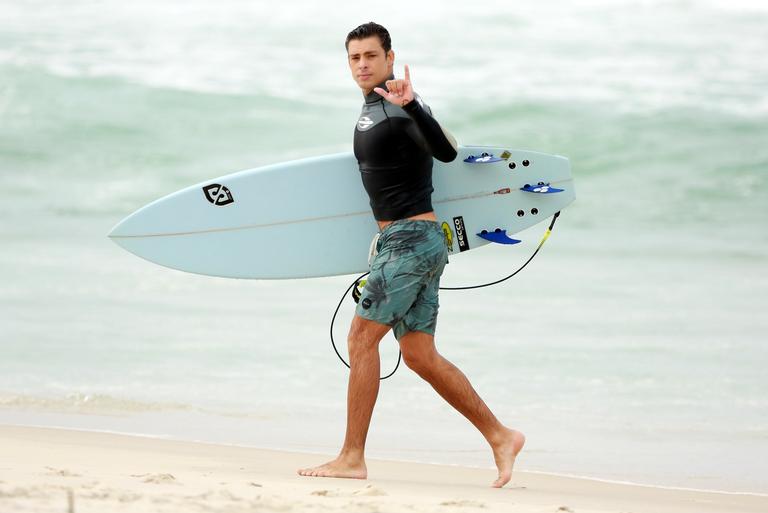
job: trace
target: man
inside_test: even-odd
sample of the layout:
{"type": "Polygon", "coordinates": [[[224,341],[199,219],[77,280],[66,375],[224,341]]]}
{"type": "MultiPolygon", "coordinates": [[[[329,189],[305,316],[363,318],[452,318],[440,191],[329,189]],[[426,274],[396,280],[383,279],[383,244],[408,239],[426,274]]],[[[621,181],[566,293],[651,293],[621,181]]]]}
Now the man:
{"type": "Polygon", "coordinates": [[[362,90],[365,100],[354,134],[354,151],[380,234],[370,274],[358,304],[348,337],[350,372],[348,388],[346,436],[339,457],[323,465],[297,471],[304,476],[357,478],[366,479],[367,473],[364,457],[365,442],[379,387],[380,365],[378,346],[385,334],[392,328],[399,343],[404,362],[431,385],[439,394],[477,427],[491,446],[498,470],[493,486],[502,488],[510,479],[515,458],[526,441],[522,433],[507,428],[500,423],[474,390],[465,375],[436,351],[434,341],[438,304],[439,280],[448,258],[444,237],[431,206],[433,157],[448,163],[457,157],[456,142],[431,116],[431,111],[413,91],[408,65],[404,69],[404,79],[395,79],[393,73],[394,57],[389,34],[383,26],[370,22],[354,29],[346,38],[348,62],[353,78],[362,90]]]}

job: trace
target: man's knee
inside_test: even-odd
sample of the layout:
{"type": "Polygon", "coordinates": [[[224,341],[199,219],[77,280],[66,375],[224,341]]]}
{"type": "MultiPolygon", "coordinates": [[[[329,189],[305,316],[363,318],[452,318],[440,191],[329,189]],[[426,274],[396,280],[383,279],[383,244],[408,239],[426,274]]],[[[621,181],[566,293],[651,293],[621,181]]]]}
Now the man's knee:
{"type": "Polygon", "coordinates": [[[409,332],[400,339],[400,347],[404,363],[412,370],[420,375],[427,373],[434,368],[436,360],[439,356],[435,348],[433,336],[422,332],[409,332]]]}
{"type": "Polygon", "coordinates": [[[350,354],[368,351],[376,349],[379,343],[384,336],[389,331],[390,327],[386,325],[365,319],[356,315],[351,325],[347,341],[350,354]]]}

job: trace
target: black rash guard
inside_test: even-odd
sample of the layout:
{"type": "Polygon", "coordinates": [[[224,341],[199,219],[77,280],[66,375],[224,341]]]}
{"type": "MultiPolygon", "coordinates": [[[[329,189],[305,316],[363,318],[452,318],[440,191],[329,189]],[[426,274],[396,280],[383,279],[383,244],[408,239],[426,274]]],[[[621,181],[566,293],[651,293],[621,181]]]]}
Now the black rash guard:
{"type": "MultiPolygon", "coordinates": [[[[363,184],[368,194],[375,219],[379,221],[390,221],[407,218],[434,210],[431,205],[433,157],[446,163],[455,159],[457,154],[456,147],[431,114],[431,109],[417,96],[403,108],[394,105],[372,90],[366,97],[354,134],[354,153],[358,161],[363,184]]],[[[377,87],[386,89],[384,82],[377,87]]]]}

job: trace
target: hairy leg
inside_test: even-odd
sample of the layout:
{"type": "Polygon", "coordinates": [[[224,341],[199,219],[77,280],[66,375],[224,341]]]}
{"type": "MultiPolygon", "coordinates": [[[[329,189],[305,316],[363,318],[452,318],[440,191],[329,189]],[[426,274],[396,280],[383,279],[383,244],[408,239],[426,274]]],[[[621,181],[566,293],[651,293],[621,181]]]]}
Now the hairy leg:
{"type": "Polygon", "coordinates": [[[350,368],[347,402],[347,425],[344,443],[339,455],[336,459],[317,467],[298,470],[299,475],[322,477],[341,477],[366,479],[367,473],[364,458],[365,443],[379,388],[380,368],[379,343],[389,330],[389,326],[364,319],[356,315],[353,320],[348,337],[350,368]]]}
{"type": "Polygon", "coordinates": [[[498,479],[492,485],[496,487],[504,486],[510,479],[515,458],[524,445],[525,437],[521,432],[510,429],[501,424],[474,389],[465,375],[454,365],[436,351],[433,336],[423,332],[411,331],[401,338],[400,345],[405,363],[425,380],[450,404],[467,418],[483,435],[491,446],[499,473],[498,479]]]}

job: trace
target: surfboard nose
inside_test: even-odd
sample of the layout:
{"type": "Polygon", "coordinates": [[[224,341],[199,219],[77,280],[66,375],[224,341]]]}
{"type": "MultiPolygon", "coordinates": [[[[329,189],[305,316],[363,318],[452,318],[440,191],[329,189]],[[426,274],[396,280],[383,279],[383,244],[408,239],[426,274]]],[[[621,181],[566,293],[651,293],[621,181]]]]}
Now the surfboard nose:
{"type": "Polygon", "coordinates": [[[113,226],[111,230],[107,233],[107,237],[111,239],[116,242],[115,238],[120,237],[125,231],[124,224],[125,218],[113,226]]]}
{"type": "Polygon", "coordinates": [[[127,237],[133,237],[140,236],[146,233],[145,224],[141,222],[141,218],[146,216],[146,211],[147,207],[145,206],[127,216],[114,225],[107,236],[117,243],[120,238],[127,237]]]}
{"type": "Polygon", "coordinates": [[[108,238],[123,249],[139,257],[146,258],[140,248],[136,243],[141,239],[145,232],[141,230],[139,226],[142,223],[137,223],[136,216],[142,211],[141,210],[134,212],[118,222],[112,228],[107,234],[108,238]]]}

